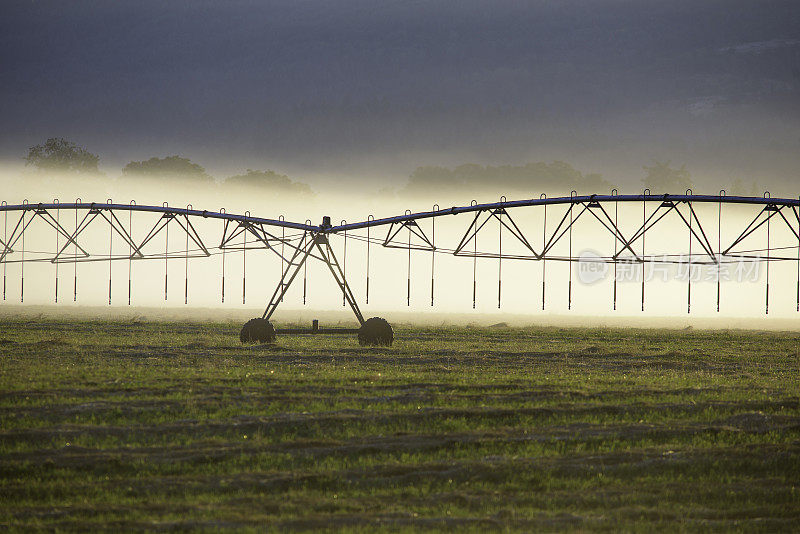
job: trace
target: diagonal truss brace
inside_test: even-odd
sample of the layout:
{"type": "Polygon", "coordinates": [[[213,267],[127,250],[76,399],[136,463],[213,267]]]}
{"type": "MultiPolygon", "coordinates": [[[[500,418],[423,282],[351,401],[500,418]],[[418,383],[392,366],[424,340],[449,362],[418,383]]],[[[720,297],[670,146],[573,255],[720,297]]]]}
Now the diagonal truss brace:
{"type": "Polygon", "coordinates": [[[541,259],[541,255],[537,253],[515,221],[504,208],[498,208],[491,210],[487,210],[485,219],[479,224],[482,211],[478,211],[466,231],[453,253],[455,256],[471,257],[529,259],[541,259]],[[502,227],[506,229],[520,242],[530,251],[533,256],[524,256],[500,255],[499,253],[483,252],[471,252],[463,250],[477,237],[477,235],[486,225],[492,219],[496,219],[502,227]],[[508,223],[501,217],[505,215],[508,223]]]}
{"type": "Polygon", "coordinates": [[[318,259],[327,265],[333,277],[360,324],[364,324],[364,319],[356,300],[348,283],[341,265],[335,255],[326,234],[315,232],[308,232],[309,238],[304,246],[296,247],[283,272],[280,280],[270,299],[267,307],[262,317],[269,320],[278,307],[284,296],[306,262],[311,257],[318,259]],[[317,255],[311,253],[316,249],[317,255]]]}
{"type": "Polygon", "coordinates": [[[0,255],[0,261],[4,261],[7,254],[13,252],[13,248],[18,241],[22,236],[25,230],[32,222],[35,218],[35,215],[26,222],[24,221],[26,212],[23,212],[12,230],[11,235],[7,243],[4,243],[3,251],[0,255]]]}
{"type": "MultiPolygon", "coordinates": [[[[288,237],[279,237],[266,230],[263,224],[253,224],[246,222],[238,221],[235,227],[229,231],[231,221],[225,221],[223,229],[223,234],[218,248],[221,250],[245,250],[244,244],[233,244],[234,240],[245,233],[252,235],[262,246],[247,246],[246,250],[255,249],[267,249],[282,259],[283,263],[291,261],[291,256],[288,257],[281,253],[279,245],[283,245],[288,248],[293,253],[299,250],[302,252],[304,248],[296,243],[302,242],[302,238],[294,240],[288,237]]],[[[312,251],[311,256],[321,261],[325,261],[323,257],[316,255],[312,251]]]]}
{"type": "MultiPolygon", "coordinates": [[[[689,229],[692,235],[714,263],[718,263],[719,259],[712,246],[695,211],[688,201],[689,214],[685,216],[680,210],[677,203],[670,200],[666,195],[664,199],[651,213],[629,240],[622,240],[623,247],[632,251],[632,245],[646,234],[646,232],[667,216],[670,212],[675,211],[683,223],[685,227],[689,229]],[[690,221],[694,221],[697,225],[692,225],[690,221]],[[661,208],[666,208],[663,212],[661,208]],[[699,229],[699,235],[696,229],[699,229]]],[[[618,260],[622,250],[621,250],[612,258],[618,260]]]]}
{"type": "MultiPolygon", "coordinates": [[[[168,213],[164,213],[153,226],[138,246],[128,235],[130,239],[129,243],[132,249],[131,259],[143,259],[147,257],[142,251],[145,245],[151,241],[159,234],[167,228],[170,223],[174,221],[188,236],[195,245],[199,248],[201,252],[200,256],[203,257],[211,256],[200,235],[192,224],[187,215],[180,216],[175,214],[168,213]],[[182,222],[181,217],[184,219],[182,222]]],[[[120,224],[120,228],[124,231],[124,227],[120,224]]],[[[117,218],[112,213],[113,219],[117,218]]],[[[183,252],[180,257],[185,257],[183,252]]],[[[160,253],[157,257],[163,257],[160,253]]],[[[169,257],[168,252],[165,256],[169,257]]]]}
{"type": "MultiPolygon", "coordinates": [[[[7,243],[0,241],[3,245],[3,249],[0,253],[0,262],[3,262],[8,254],[14,252],[13,247],[22,237],[23,233],[38,216],[54,229],[57,233],[65,238],[66,242],[62,248],[57,252],[55,257],[49,260],[53,263],[57,262],[61,253],[70,245],[74,245],[80,252],[80,258],[89,258],[89,253],[77,243],[77,236],[81,230],[76,230],[73,234],[65,229],[55,217],[45,209],[35,209],[30,218],[23,224],[26,212],[23,212],[13,229],[7,243]]],[[[69,261],[75,261],[74,254],[69,261]]]]}
{"type": "Polygon", "coordinates": [[[433,251],[437,249],[432,242],[427,236],[422,228],[414,220],[410,220],[399,223],[392,223],[389,228],[385,239],[382,244],[383,247],[429,251],[433,251]],[[424,245],[411,244],[410,241],[405,244],[394,240],[402,229],[404,228],[421,240],[424,245]]]}
{"type": "Polygon", "coordinates": [[[783,220],[794,236],[800,239],[800,214],[796,208],[792,207],[793,212],[798,222],[798,230],[796,230],[782,212],[785,207],[784,205],[778,206],[775,204],[766,204],[759,212],[735,240],[721,253],[728,256],[734,248],[771,219],[777,215],[783,220]],[[763,214],[769,214],[761,220],[763,214]]]}

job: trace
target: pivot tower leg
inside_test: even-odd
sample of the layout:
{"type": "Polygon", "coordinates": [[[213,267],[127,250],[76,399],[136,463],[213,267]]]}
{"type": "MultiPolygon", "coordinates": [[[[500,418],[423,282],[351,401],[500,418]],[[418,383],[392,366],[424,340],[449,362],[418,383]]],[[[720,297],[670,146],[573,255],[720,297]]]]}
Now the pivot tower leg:
{"type": "Polygon", "coordinates": [[[294,280],[304,265],[310,257],[314,257],[327,265],[332,275],[361,326],[365,322],[356,300],[346,279],[341,265],[338,261],[329,243],[327,235],[323,233],[310,232],[310,238],[304,247],[296,247],[292,256],[287,262],[278,285],[273,293],[262,317],[268,320],[274,313],[294,280]],[[318,256],[311,253],[316,249],[318,256]]]}

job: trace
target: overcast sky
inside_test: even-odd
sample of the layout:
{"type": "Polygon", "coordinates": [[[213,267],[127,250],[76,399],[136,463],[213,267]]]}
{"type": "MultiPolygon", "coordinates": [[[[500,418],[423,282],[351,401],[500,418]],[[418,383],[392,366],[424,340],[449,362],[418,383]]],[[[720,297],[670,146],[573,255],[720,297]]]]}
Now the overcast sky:
{"type": "Polygon", "coordinates": [[[659,158],[687,164],[697,177],[797,180],[800,163],[800,3],[796,0],[666,0],[453,1],[445,2],[356,0],[218,1],[3,1],[0,5],[0,158],[18,161],[30,146],[52,136],[64,136],[101,155],[101,167],[112,174],[130,160],[180,153],[221,175],[251,168],[272,168],[315,183],[350,176],[357,179],[402,180],[418,165],[567,160],[585,171],[626,178],[641,175],[641,166],[659,158]]]}

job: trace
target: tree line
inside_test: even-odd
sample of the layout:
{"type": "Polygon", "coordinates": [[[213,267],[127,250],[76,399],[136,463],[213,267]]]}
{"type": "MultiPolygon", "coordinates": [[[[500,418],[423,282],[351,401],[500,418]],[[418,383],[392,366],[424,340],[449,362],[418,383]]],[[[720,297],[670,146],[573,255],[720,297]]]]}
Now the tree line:
{"type": "MultiPolygon", "coordinates": [[[[517,191],[562,191],[573,189],[583,192],[608,192],[615,186],[598,173],[583,174],[566,162],[556,161],[551,163],[538,162],[521,165],[492,165],[465,164],[454,167],[430,166],[419,167],[410,175],[408,183],[398,192],[402,194],[424,194],[450,190],[487,189],[517,191]]],[[[56,171],[87,175],[102,175],[98,165],[100,157],[64,138],[49,138],[44,143],[29,148],[25,161],[26,165],[44,172],[56,171]]],[[[122,176],[133,178],[165,178],[186,179],[210,184],[215,181],[202,166],[178,155],[129,162],[122,169],[122,176]]],[[[642,180],[642,187],[648,188],[654,193],[682,193],[693,186],[690,172],[683,166],[674,169],[669,162],[656,161],[650,166],[644,166],[645,176],[642,180]]],[[[222,184],[245,187],[262,187],[302,195],[314,195],[311,187],[272,170],[247,170],[243,173],[225,178],[222,184]]]]}
{"type": "MultiPolygon", "coordinates": [[[[98,166],[99,156],[72,142],[62,138],[49,138],[44,143],[29,148],[24,164],[40,172],[57,172],[81,175],[90,175],[99,176],[103,175],[98,166]]],[[[188,180],[201,184],[214,184],[214,178],[200,165],[187,158],[176,155],[162,157],[154,157],[141,161],[131,161],[121,169],[123,177],[142,179],[173,179],[188,180]]],[[[247,169],[245,173],[227,177],[221,181],[223,185],[246,187],[259,187],[312,197],[313,192],[309,185],[291,180],[288,176],[269,170],[259,170],[247,169]]]]}

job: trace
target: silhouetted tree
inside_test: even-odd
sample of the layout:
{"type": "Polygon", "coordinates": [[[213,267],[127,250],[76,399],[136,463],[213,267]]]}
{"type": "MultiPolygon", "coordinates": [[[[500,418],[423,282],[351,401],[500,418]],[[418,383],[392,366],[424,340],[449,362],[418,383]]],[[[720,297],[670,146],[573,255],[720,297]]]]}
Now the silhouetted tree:
{"type": "Polygon", "coordinates": [[[187,158],[174,155],[162,158],[154,157],[144,161],[133,161],[128,163],[122,170],[123,175],[127,177],[151,177],[184,178],[206,181],[211,181],[212,179],[203,167],[197,164],[192,162],[187,158]]]}
{"type": "Polygon", "coordinates": [[[674,169],[669,166],[670,161],[664,162],[655,161],[654,166],[644,166],[643,169],[648,173],[642,181],[645,187],[650,189],[652,193],[662,193],[683,194],[687,189],[692,187],[691,175],[684,165],[678,169],[674,169]]]}
{"type": "Polygon", "coordinates": [[[306,184],[292,181],[288,176],[277,173],[271,170],[265,171],[249,169],[243,174],[232,176],[224,180],[223,184],[227,186],[234,186],[254,188],[259,188],[299,195],[309,196],[313,195],[311,188],[306,184]]]}
{"type": "Polygon", "coordinates": [[[75,173],[100,174],[98,167],[99,156],[90,152],[63,138],[48,138],[44,144],[36,145],[29,148],[25,161],[26,166],[31,166],[41,171],[54,171],[75,173]]]}
{"type": "Polygon", "coordinates": [[[759,193],[759,187],[755,182],[751,182],[749,188],[748,188],[740,178],[736,178],[733,182],[727,193],[732,195],[747,196],[759,196],[763,193],[759,193]]]}

